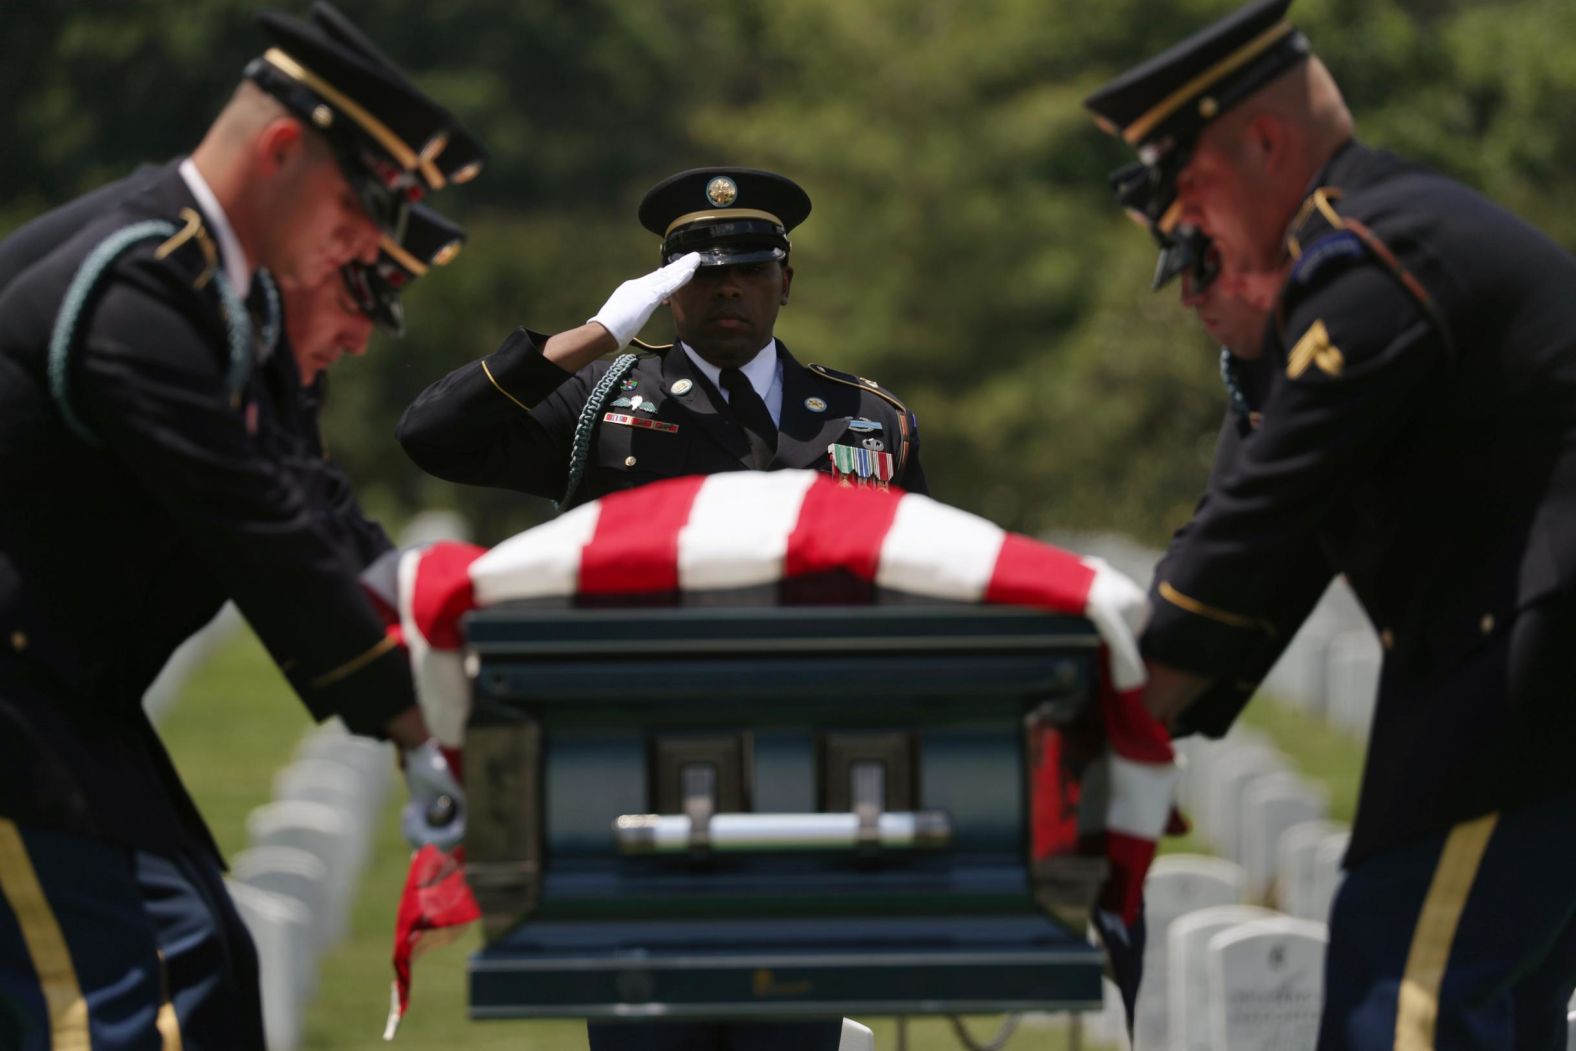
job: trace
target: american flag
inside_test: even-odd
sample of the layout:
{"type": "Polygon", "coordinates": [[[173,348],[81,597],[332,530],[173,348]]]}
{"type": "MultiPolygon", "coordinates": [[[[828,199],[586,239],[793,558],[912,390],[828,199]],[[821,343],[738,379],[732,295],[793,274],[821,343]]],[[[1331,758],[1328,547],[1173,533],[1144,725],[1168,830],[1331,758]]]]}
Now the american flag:
{"type": "MultiPolygon", "coordinates": [[[[683,603],[685,595],[778,586],[790,602],[793,582],[837,575],[878,588],[949,601],[1013,604],[1087,617],[1100,634],[1106,671],[1100,695],[1103,753],[1086,772],[1079,801],[1077,839],[1080,849],[1104,852],[1110,873],[1099,903],[1109,922],[1132,928],[1142,913],[1142,881],[1169,818],[1177,773],[1168,733],[1139,703],[1144,673],[1135,638],[1146,608],[1142,589],[1098,559],[1085,557],[1006,531],[985,519],[918,494],[840,484],[812,471],[738,472],[675,479],[607,496],[489,549],[447,543],[398,554],[396,595],[385,595],[399,615],[396,631],[409,651],[428,724],[445,745],[461,749],[469,695],[462,660],[461,616],[471,608],[520,599],[610,600],[618,596],[683,603]]],[[[1032,848],[1037,856],[1054,849],[1052,831],[1035,827],[1032,848]]]]}

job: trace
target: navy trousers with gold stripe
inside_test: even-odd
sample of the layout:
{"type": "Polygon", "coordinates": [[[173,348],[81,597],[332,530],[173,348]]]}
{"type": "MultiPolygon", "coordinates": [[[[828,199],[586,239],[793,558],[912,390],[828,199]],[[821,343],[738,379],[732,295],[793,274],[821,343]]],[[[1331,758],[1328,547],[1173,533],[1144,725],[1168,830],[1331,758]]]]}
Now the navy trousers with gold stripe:
{"type": "Polygon", "coordinates": [[[1576,795],[1563,795],[1466,822],[1420,842],[1377,854],[1349,870],[1332,909],[1319,1051],[1487,1051],[1562,1051],[1566,1046],[1566,1006],[1576,985],[1576,795]]]}
{"type": "Polygon", "coordinates": [[[174,857],[135,851],[74,834],[23,826],[0,818],[0,1048],[18,1051],[197,1051],[210,1048],[262,1051],[263,1041],[256,958],[254,947],[224,888],[215,860],[199,849],[174,857]]]}

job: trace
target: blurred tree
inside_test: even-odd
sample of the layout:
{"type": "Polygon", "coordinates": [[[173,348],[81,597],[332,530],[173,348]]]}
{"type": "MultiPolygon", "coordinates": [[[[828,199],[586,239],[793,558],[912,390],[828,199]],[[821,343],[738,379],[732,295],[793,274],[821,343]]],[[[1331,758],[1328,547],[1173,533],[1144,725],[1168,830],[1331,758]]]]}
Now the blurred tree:
{"type": "MultiPolygon", "coordinates": [[[[1231,0],[1109,0],[1095,8],[1065,0],[795,0],[794,4],[513,0],[340,0],[340,6],[485,139],[494,157],[482,178],[437,200],[471,229],[470,244],[454,264],[421,280],[408,294],[409,338],[377,341],[366,360],[339,365],[326,428],[329,442],[375,508],[395,517],[435,502],[463,508],[489,541],[552,512],[548,504],[510,493],[454,488],[421,475],[397,450],[391,430],[408,399],[438,375],[491,349],[517,323],[552,332],[587,318],[618,282],[655,264],[654,240],[633,219],[640,193],[659,178],[693,164],[736,163],[779,169],[806,185],[816,209],[795,237],[796,284],[780,332],[799,356],[880,378],[920,413],[927,469],[939,496],[1019,528],[1119,528],[1154,541],[1185,518],[1201,483],[1222,405],[1212,346],[1170,296],[1147,293],[1153,249],[1108,200],[1103,179],[1127,152],[1091,126],[1079,102],[1099,82],[1231,8],[1231,0]]],[[[1562,118],[1576,87],[1576,9],[1563,0],[1299,0],[1293,13],[1343,84],[1365,139],[1449,171],[1517,210],[1567,246],[1576,245],[1576,129],[1562,118]]],[[[260,45],[248,2],[29,0],[9,10],[0,48],[4,164],[0,164],[0,229],[147,161],[190,149],[260,45]]]]}

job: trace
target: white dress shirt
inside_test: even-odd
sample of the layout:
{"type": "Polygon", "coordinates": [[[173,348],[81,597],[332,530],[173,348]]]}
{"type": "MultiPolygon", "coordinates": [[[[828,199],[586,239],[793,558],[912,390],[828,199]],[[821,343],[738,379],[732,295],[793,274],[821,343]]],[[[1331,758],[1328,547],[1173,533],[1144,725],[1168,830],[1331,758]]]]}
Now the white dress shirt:
{"type": "Polygon", "coordinates": [[[244,301],[250,293],[252,269],[224,211],[192,159],[188,157],[179,164],[179,173],[198,203],[218,242],[222,266],[237,296],[244,301]]]}
{"type": "MultiPolygon", "coordinates": [[[[782,366],[776,350],[776,341],[772,338],[751,360],[740,368],[756,392],[763,400],[775,426],[779,426],[783,399],[782,366]]],[[[679,345],[692,363],[720,392],[725,401],[729,401],[729,394],[720,381],[721,369],[705,360],[689,346],[681,341],[679,345]]]]}

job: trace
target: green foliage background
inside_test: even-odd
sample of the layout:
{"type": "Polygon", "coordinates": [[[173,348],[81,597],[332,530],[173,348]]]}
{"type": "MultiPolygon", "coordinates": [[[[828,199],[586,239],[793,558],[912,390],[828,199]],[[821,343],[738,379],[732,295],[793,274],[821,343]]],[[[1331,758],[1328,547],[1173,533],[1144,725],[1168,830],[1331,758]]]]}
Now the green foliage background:
{"type": "MultiPolygon", "coordinates": [[[[436,200],[471,229],[467,251],[409,292],[410,335],[337,368],[327,439],[375,509],[395,519],[423,506],[460,506],[489,541],[551,512],[547,504],[510,493],[452,488],[420,474],[399,452],[391,428],[409,398],[446,370],[489,351],[516,323],[553,331],[589,317],[617,282],[653,266],[656,246],[634,220],[635,203],[650,183],[691,164],[737,163],[781,170],[807,186],[816,210],[795,237],[796,291],[779,331],[799,356],[879,378],[919,412],[926,466],[937,496],[1021,529],[1118,528],[1154,542],[1185,518],[1202,480],[1221,405],[1213,347],[1171,298],[1146,291],[1153,252],[1106,198],[1104,173],[1127,158],[1085,119],[1079,100],[1106,77],[1231,8],[1221,0],[794,0],[784,3],[683,0],[343,0],[340,6],[487,141],[494,159],[480,180],[436,200]]],[[[1576,245],[1576,125],[1565,117],[1576,88],[1576,9],[1565,0],[1299,0],[1292,13],[1342,82],[1364,138],[1448,170],[1523,214],[1568,246],[1576,245]]],[[[0,231],[136,165],[190,149],[260,44],[242,0],[107,2],[18,0],[1,35],[0,231]]],[[[646,335],[665,336],[660,314],[646,335]]]]}

